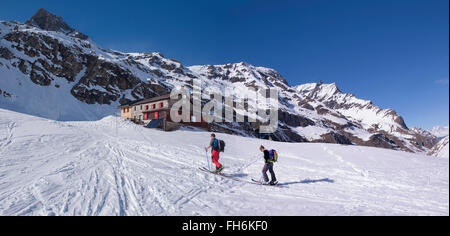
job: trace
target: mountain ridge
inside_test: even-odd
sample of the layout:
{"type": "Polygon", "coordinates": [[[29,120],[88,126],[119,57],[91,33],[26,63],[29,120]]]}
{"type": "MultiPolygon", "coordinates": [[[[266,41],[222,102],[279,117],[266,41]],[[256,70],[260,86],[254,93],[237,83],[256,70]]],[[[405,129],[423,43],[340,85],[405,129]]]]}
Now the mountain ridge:
{"type": "Polygon", "coordinates": [[[55,31],[62,32],[69,35],[82,39],[88,39],[88,36],[85,35],[69,26],[63,19],[62,17],[55,15],[43,8],[42,8],[37,11],[35,15],[25,22],[25,24],[31,25],[47,31],[55,31]]]}
{"type": "MultiPolygon", "coordinates": [[[[359,99],[351,94],[342,93],[336,84],[313,83],[294,86],[290,86],[285,78],[274,69],[254,66],[244,62],[213,65],[186,66],[174,59],[167,59],[160,53],[127,53],[104,49],[87,37],[79,37],[79,32],[66,25],[62,18],[41,10],[25,24],[13,22],[0,21],[0,75],[5,78],[0,81],[0,89],[3,96],[0,100],[1,107],[57,120],[90,120],[117,113],[117,106],[134,100],[167,94],[171,89],[184,86],[192,90],[192,81],[197,78],[203,81],[202,90],[207,91],[217,88],[221,91],[225,88],[231,88],[237,96],[250,87],[278,89],[279,97],[279,128],[274,134],[276,140],[288,142],[323,142],[372,146],[416,152],[428,152],[435,144],[433,139],[408,128],[401,117],[393,109],[382,109],[365,100],[359,99]],[[43,97],[38,102],[37,97],[43,97]]],[[[217,125],[213,128],[217,131],[257,137],[258,128],[250,124],[239,124],[237,128],[233,124],[217,125]]]]}

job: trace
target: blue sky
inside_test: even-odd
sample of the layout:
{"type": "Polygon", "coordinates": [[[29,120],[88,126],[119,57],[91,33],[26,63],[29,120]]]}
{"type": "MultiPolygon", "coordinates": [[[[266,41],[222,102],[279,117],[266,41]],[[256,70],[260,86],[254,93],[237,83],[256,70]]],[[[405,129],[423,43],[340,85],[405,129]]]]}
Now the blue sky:
{"type": "Polygon", "coordinates": [[[174,58],[186,65],[217,64],[245,61],[251,64],[273,68],[280,72],[291,85],[322,81],[329,83],[336,82],[341,90],[372,101],[383,108],[393,108],[404,118],[408,126],[430,128],[435,125],[447,125],[449,121],[449,0],[443,0],[354,0],[303,0],[238,0],[216,1],[197,0],[187,1],[139,1],[135,0],[121,1],[25,1],[1,0],[0,19],[26,21],[40,8],[44,8],[64,18],[68,24],[86,34],[103,47],[130,52],[158,51],[170,58],[174,58]]]}

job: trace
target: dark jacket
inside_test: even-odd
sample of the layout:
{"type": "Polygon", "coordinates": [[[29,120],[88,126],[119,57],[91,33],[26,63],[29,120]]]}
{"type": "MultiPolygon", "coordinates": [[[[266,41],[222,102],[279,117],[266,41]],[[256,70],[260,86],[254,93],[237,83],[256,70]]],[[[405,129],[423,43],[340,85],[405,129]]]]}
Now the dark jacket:
{"type": "Polygon", "coordinates": [[[263,154],[264,152],[264,155],[265,163],[269,163],[270,158],[270,154],[268,150],[264,150],[263,154]]]}

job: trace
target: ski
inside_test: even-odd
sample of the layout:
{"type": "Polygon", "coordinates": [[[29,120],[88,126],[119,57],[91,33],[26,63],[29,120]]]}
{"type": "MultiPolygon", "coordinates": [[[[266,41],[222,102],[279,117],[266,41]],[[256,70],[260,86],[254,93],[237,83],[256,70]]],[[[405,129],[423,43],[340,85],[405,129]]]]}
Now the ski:
{"type": "MultiPolygon", "coordinates": [[[[237,178],[234,177],[223,173],[216,173],[213,171],[206,169],[208,168],[203,167],[199,167],[199,171],[200,170],[204,172],[209,173],[220,176],[226,178],[236,181],[244,183],[252,184],[257,185],[261,185],[265,186],[267,185],[260,184],[259,181],[252,179],[252,181],[245,180],[237,178]]],[[[278,184],[276,185],[268,185],[266,186],[270,186],[282,188],[287,188],[287,186],[278,185],[278,184]]]]}
{"type": "Polygon", "coordinates": [[[223,173],[217,173],[213,171],[209,170],[208,169],[204,167],[202,167],[198,168],[202,171],[211,173],[212,174],[213,174],[225,177],[234,179],[233,177],[223,173]]]}
{"type": "Polygon", "coordinates": [[[278,187],[283,188],[287,188],[286,186],[280,185],[278,182],[276,185],[264,184],[257,180],[253,179],[251,179],[254,184],[256,184],[264,186],[278,187]]]}

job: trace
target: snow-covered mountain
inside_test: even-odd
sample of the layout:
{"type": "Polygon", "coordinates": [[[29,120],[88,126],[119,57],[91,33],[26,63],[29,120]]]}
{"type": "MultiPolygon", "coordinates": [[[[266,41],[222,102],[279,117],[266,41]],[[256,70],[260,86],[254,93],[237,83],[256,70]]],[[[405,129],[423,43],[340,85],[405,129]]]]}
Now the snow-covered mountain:
{"type": "Polygon", "coordinates": [[[209,133],[189,130],[165,132],[145,128],[112,116],[106,117],[99,121],[65,122],[50,120],[0,109],[0,215],[234,215],[449,215],[449,158],[432,158],[422,155],[378,148],[318,143],[284,143],[217,133],[218,137],[226,141],[227,147],[220,160],[226,166],[225,173],[231,175],[233,179],[226,178],[200,171],[198,167],[207,166],[204,148],[209,141],[209,133]],[[275,165],[275,171],[281,187],[260,186],[250,183],[252,178],[259,179],[263,162],[262,155],[257,148],[261,145],[278,150],[279,160],[275,165]]]}
{"type": "MultiPolygon", "coordinates": [[[[204,65],[185,67],[179,61],[165,58],[161,53],[125,53],[101,48],[85,35],[67,25],[61,18],[42,9],[26,23],[0,21],[0,107],[20,112],[61,121],[86,120],[95,120],[118,112],[117,106],[133,100],[151,97],[168,93],[172,88],[183,86],[191,89],[193,79],[202,79],[204,90],[216,87],[220,89],[232,88],[236,96],[249,87],[274,88],[279,91],[279,127],[274,136],[276,140],[290,142],[321,142],[363,145],[425,153],[437,143],[434,136],[427,136],[408,128],[402,118],[393,109],[383,109],[374,105],[369,101],[361,100],[350,94],[342,93],[335,84],[316,83],[292,86],[279,73],[272,69],[254,66],[243,62],[223,65],[204,65]]],[[[247,136],[256,136],[258,128],[244,123],[218,124],[215,129],[219,131],[247,136]]]]}
{"type": "Polygon", "coordinates": [[[341,114],[362,124],[364,129],[368,130],[372,129],[377,130],[382,130],[391,133],[398,131],[401,132],[408,129],[402,117],[397,114],[393,109],[382,109],[374,105],[369,101],[359,99],[354,96],[355,95],[342,93],[335,84],[327,84],[323,85],[313,84],[304,84],[296,87],[297,92],[298,91],[307,98],[310,98],[320,102],[325,105],[325,107],[331,110],[339,112],[341,114]]]}
{"type": "Polygon", "coordinates": [[[448,136],[449,136],[449,127],[448,125],[446,126],[437,126],[433,127],[431,131],[430,132],[437,137],[442,138],[448,136]]]}
{"type": "Polygon", "coordinates": [[[429,155],[438,157],[442,157],[449,158],[449,136],[448,136],[444,138],[441,141],[435,145],[428,154],[429,155]]]}

